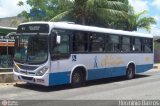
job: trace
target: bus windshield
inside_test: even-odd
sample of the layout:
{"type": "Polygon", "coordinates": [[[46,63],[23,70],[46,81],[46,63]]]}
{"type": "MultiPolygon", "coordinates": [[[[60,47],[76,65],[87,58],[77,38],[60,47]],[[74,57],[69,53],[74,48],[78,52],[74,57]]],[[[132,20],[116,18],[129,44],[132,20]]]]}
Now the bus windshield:
{"type": "Polygon", "coordinates": [[[18,62],[29,64],[38,64],[42,63],[46,61],[48,57],[48,36],[44,35],[33,35],[35,36],[29,35],[18,35],[17,37],[16,35],[15,48],[15,53],[14,60],[18,62]]]}

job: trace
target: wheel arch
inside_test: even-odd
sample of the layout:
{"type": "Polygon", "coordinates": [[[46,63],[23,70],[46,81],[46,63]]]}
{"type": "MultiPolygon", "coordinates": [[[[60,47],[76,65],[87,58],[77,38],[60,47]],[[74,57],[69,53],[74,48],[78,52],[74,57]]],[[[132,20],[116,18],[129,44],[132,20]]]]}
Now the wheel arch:
{"type": "Polygon", "coordinates": [[[131,65],[135,66],[134,67],[134,71],[136,74],[136,66],[134,62],[132,61],[131,61],[127,64],[126,69],[127,71],[127,68],[131,65]]]}
{"type": "Polygon", "coordinates": [[[86,66],[82,64],[80,64],[75,66],[74,66],[71,71],[70,76],[70,84],[72,82],[72,78],[73,72],[74,72],[78,69],[80,69],[78,68],[82,69],[85,75],[85,80],[87,80],[88,72],[86,66]]]}

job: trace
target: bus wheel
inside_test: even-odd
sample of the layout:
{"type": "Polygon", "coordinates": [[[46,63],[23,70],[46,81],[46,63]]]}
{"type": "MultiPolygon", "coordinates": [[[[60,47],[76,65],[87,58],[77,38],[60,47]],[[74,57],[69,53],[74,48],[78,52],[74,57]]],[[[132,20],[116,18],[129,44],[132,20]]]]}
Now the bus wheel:
{"type": "Polygon", "coordinates": [[[135,70],[134,65],[129,65],[126,72],[126,78],[129,79],[133,79],[135,76],[135,70]]]}
{"type": "Polygon", "coordinates": [[[79,70],[75,71],[74,71],[72,75],[72,82],[71,83],[72,87],[76,88],[74,87],[80,87],[84,85],[85,83],[85,77],[83,71],[79,70]]]}

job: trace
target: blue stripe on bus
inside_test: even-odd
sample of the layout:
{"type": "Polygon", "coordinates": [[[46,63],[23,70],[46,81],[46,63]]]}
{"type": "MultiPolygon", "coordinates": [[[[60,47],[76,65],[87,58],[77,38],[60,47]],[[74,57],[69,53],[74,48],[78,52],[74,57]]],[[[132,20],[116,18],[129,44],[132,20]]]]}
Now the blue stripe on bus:
{"type": "Polygon", "coordinates": [[[137,65],[136,68],[136,73],[141,73],[153,68],[153,64],[148,64],[146,65],[137,65]]]}
{"type": "MultiPolygon", "coordinates": [[[[88,80],[92,80],[96,79],[107,78],[119,76],[123,76],[126,75],[126,67],[111,67],[113,68],[108,68],[96,69],[92,69],[88,70],[88,80]]],[[[149,64],[145,65],[136,65],[136,73],[141,73],[153,68],[153,64],[149,64]]]]}
{"type": "Polygon", "coordinates": [[[122,76],[126,74],[126,68],[124,67],[114,67],[112,68],[108,68],[96,69],[88,70],[88,80],[92,80],[97,79],[106,78],[118,76],[122,76]]]}
{"type": "Polygon", "coordinates": [[[70,72],[60,72],[58,73],[50,73],[49,76],[49,84],[50,86],[53,85],[68,84],[70,81],[70,72]]]}
{"type": "MultiPolygon", "coordinates": [[[[105,68],[89,69],[88,72],[88,79],[86,80],[92,80],[104,78],[116,77],[117,76],[122,76],[126,75],[126,68],[125,66],[123,67],[119,67],[105,68]]],[[[67,72],[51,73],[49,75],[49,85],[55,85],[66,84],[70,83],[70,73],[72,72],[68,71],[67,72]]],[[[153,64],[148,64],[146,65],[137,65],[136,68],[136,73],[139,73],[144,72],[148,70],[153,68],[153,64]]]]}

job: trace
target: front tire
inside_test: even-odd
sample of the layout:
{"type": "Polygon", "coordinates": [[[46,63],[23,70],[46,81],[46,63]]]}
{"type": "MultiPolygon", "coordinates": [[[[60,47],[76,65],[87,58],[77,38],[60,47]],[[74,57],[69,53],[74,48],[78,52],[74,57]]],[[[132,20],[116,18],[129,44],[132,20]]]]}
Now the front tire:
{"type": "Polygon", "coordinates": [[[82,71],[80,70],[76,70],[78,71],[74,71],[72,75],[72,79],[71,86],[75,88],[80,87],[85,85],[85,77],[82,71]]]}
{"type": "Polygon", "coordinates": [[[134,65],[129,65],[126,72],[126,78],[129,79],[133,79],[135,76],[135,70],[134,65]]]}

